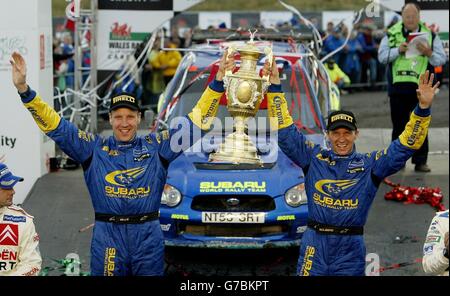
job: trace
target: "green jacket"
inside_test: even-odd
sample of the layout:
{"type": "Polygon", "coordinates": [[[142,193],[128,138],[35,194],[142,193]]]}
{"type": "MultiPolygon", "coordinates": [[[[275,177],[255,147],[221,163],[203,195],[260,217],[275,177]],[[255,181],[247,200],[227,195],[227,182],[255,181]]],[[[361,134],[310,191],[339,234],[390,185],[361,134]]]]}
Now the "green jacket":
{"type": "MultiPolygon", "coordinates": [[[[392,67],[392,71],[393,83],[412,82],[418,84],[419,80],[419,76],[426,71],[428,63],[428,57],[422,55],[410,58],[406,58],[404,54],[401,54],[393,63],[392,67]]],[[[389,46],[392,48],[398,48],[402,43],[407,41],[403,33],[403,22],[399,22],[388,30],[387,35],[388,33],[389,46]]],[[[421,22],[419,25],[419,32],[429,32],[428,43],[431,48],[432,46],[432,34],[430,30],[421,22]]]]}

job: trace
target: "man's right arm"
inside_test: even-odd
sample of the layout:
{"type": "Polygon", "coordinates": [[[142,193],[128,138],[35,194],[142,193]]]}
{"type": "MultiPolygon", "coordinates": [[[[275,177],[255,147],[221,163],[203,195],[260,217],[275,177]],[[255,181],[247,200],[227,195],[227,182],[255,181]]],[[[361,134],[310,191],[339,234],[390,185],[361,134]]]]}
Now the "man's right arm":
{"type": "Polygon", "coordinates": [[[97,137],[92,134],[81,131],[71,123],[60,117],[56,111],[52,108],[37,95],[36,92],[30,89],[29,91],[21,95],[22,102],[24,105],[30,112],[39,128],[48,136],[55,141],[58,146],[71,158],[81,163],[82,163],[91,156],[97,137]]]}
{"type": "Polygon", "coordinates": [[[35,91],[31,90],[26,81],[27,67],[25,60],[18,52],[13,52],[10,62],[12,66],[12,80],[20,96],[25,107],[29,110],[38,126],[46,135],[53,139],[62,150],[70,157],[78,162],[82,163],[91,156],[96,138],[92,135],[79,130],[71,123],[60,118],[56,111],[47,104],[37,95],[35,91]]]}

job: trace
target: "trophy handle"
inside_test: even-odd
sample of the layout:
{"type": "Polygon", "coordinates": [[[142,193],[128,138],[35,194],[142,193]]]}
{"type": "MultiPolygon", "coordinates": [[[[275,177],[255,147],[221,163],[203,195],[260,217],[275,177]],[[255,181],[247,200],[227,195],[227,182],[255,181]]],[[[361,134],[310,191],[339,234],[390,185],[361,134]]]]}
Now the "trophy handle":
{"type": "MultiPolygon", "coordinates": [[[[269,61],[269,69],[271,69],[272,68],[273,52],[271,47],[265,47],[264,50],[264,52],[266,56],[269,61]]],[[[268,75],[264,75],[262,78],[265,82],[269,82],[269,75],[271,74],[266,74],[268,75]]]]}
{"type": "MultiPolygon", "coordinates": [[[[229,55],[235,52],[235,47],[232,45],[230,45],[227,50],[226,52],[225,61],[226,61],[229,55]]],[[[233,74],[231,70],[226,70],[225,72],[225,76],[229,76],[233,74]]]]}

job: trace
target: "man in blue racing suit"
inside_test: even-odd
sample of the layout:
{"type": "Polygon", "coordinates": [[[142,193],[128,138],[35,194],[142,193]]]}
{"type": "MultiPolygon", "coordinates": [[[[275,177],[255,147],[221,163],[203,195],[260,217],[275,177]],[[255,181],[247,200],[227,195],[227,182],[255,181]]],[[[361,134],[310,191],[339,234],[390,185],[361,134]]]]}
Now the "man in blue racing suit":
{"type": "Polygon", "coordinates": [[[328,121],[327,134],[332,149],[328,150],[309,142],[293,123],[281,86],[275,62],[271,70],[266,63],[263,74],[270,72],[270,80],[272,84],[269,88],[268,97],[269,114],[272,128],[278,129],[278,144],[282,151],[304,170],[309,216],[308,227],[303,236],[301,244],[297,271],[299,275],[364,275],[366,250],[363,239],[363,227],[367,219],[368,212],[380,184],[384,178],[400,170],[415,151],[420,148],[427,134],[427,130],[431,119],[430,108],[435,92],[439,84],[432,86],[434,75],[427,72],[421,76],[417,94],[419,102],[401,136],[386,149],[365,154],[356,153],[354,142],[358,135],[354,114],[346,111],[336,111],[330,114],[328,121]]]}
{"type": "Polygon", "coordinates": [[[110,119],[114,135],[108,138],[103,138],[80,130],[71,123],[62,118],[33,91],[26,83],[26,64],[21,54],[13,53],[11,61],[13,82],[19,93],[23,103],[30,112],[41,130],[48,136],[53,139],[68,156],[82,164],[85,179],[92,201],[95,213],[95,222],[91,247],[91,275],[162,275],[164,267],[164,252],[163,237],[158,217],[161,196],[165,183],[169,164],[186,149],[193,144],[195,131],[207,130],[217,112],[220,98],[224,91],[222,80],[226,69],[234,66],[234,60],[222,58],[216,78],[205,91],[193,110],[185,119],[180,128],[150,134],[144,137],[136,136],[141,117],[138,103],[132,95],[123,94],[111,98],[110,119]]]}

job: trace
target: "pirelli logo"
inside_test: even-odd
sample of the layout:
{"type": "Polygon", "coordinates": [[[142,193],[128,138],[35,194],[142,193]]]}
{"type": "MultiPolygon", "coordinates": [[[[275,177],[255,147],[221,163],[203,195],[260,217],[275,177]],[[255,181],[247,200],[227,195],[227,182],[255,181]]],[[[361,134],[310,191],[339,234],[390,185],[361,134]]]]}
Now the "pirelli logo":
{"type": "Polygon", "coordinates": [[[331,122],[334,122],[338,120],[343,120],[353,123],[353,117],[346,114],[338,114],[331,117],[331,122]]]}
{"type": "Polygon", "coordinates": [[[135,98],[134,98],[130,96],[125,95],[121,95],[121,96],[114,97],[113,100],[112,104],[115,104],[119,102],[126,101],[133,103],[135,103],[135,98]]]}

